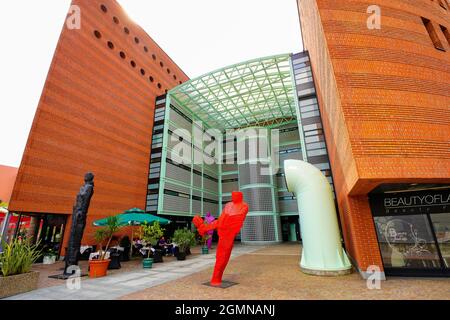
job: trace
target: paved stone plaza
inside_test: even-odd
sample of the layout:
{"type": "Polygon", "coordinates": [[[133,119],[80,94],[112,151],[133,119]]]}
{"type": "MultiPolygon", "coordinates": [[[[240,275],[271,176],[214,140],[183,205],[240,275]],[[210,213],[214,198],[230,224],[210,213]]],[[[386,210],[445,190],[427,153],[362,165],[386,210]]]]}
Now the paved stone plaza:
{"type": "Polygon", "coordinates": [[[226,289],[213,288],[202,285],[210,278],[215,259],[215,254],[199,255],[198,248],[193,249],[193,254],[185,261],[176,261],[168,258],[165,263],[155,264],[153,269],[144,270],[138,262],[131,262],[121,269],[110,273],[107,277],[99,279],[82,278],[81,290],[70,290],[59,282],[48,282],[41,280],[41,289],[28,293],[9,298],[14,300],[21,299],[92,299],[151,299],[189,300],[194,299],[306,299],[434,299],[450,300],[450,279],[432,278],[391,278],[382,282],[380,290],[367,290],[366,282],[356,273],[339,277],[320,277],[303,274],[298,266],[301,247],[297,244],[283,244],[278,246],[262,247],[236,245],[232,259],[229,264],[224,279],[240,284],[226,289]]]}

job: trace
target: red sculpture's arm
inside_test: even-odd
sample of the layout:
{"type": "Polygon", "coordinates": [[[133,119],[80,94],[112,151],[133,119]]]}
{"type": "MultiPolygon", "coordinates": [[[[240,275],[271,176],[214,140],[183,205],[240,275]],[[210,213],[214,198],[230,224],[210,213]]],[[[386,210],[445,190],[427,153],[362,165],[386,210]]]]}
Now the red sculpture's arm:
{"type": "Polygon", "coordinates": [[[204,224],[204,220],[199,216],[195,216],[193,219],[193,222],[196,227],[197,228],[200,235],[202,236],[207,232],[216,229],[219,225],[222,219],[223,214],[218,219],[209,224],[204,224]]]}

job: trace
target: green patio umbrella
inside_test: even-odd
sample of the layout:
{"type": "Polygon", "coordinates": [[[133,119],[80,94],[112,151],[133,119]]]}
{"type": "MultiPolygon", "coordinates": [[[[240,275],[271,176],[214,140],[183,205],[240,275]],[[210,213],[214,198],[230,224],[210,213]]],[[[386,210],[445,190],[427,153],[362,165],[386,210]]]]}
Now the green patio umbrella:
{"type": "MultiPolygon", "coordinates": [[[[152,224],[157,221],[162,225],[165,225],[171,223],[171,221],[167,219],[153,215],[147,213],[141,209],[137,208],[133,208],[128,210],[127,210],[122,213],[117,215],[118,221],[120,226],[139,226],[143,224],[152,224]]],[[[93,226],[106,226],[108,218],[104,218],[93,222],[93,226]]],[[[130,258],[133,251],[130,249],[130,258]]],[[[132,231],[131,239],[133,240],[133,233],[132,231]]]]}
{"type": "MultiPolygon", "coordinates": [[[[146,223],[151,224],[157,221],[162,225],[165,225],[171,223],[171,221],[167,219],[150,214],[149,214],[142,210],[137,208],[133,208],[125,211],[121,214],[118,214],[117,216],[120,226],[138,226],[146,223]]],[[[93,226],[106,226],[108,218],[104,218],[93,222],[93,226]]]]}

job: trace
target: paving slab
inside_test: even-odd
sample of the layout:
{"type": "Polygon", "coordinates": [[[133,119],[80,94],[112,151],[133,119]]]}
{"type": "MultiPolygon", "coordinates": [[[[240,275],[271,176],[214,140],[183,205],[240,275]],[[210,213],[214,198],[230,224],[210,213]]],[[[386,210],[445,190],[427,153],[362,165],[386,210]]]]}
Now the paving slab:
{"type": "MultiPolygon", "coordinates": [[[[156,286],[179,279],[200,271],[214,266],[215,260],[215,254],[207,255],[194,255],[190,256],[184,261],[174,261],[154,264],[152,269],[142,270],[140,265],[136,265],[137,270],[113,274],[103,278],[93,279],[86,279],[81,282],[81,289],[75,290],[68,289],[65,284],[43,288],[27,293],[7,298],[7,300],[108,300],[115,299],[156,286]]],[[[261,246],[251,246],[237,245],[234,249],[231,259],[261,249],[261,246]]]]}

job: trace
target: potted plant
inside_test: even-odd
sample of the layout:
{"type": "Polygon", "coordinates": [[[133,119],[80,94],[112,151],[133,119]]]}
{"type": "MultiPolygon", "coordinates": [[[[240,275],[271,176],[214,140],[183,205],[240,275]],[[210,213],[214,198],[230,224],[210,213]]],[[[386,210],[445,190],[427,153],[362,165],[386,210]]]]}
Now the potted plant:
{"type": "Polygon", "coordinates": [[[98,229],[95,233],[95,238],[99,245],[99,254],[98,259],[92,260],[89,261],[89,277],[95,278],[100,277],[106,276],[107,270],[111,259],[106,259],[106,255],[112,239],[114,235],[121,227],[119,224],[119,219],[115,216],[111,216],[107,218],[107,224],[102,229],[98,229]],[[104,252],[102,249],[102,245],[106,239],[107,243],[104,252]]]}
{"type": "Polygon", "coordinates": [[[33,264],[41,255],[41,251],[39,250],[37,245],[32,245],[29,241],[16,239],[9,244],[5,243],[1,244],[4,251],[0,254],[0,299],[37,289],[39,277],[39,272],[30,271],[33,264]]]}
{"type": "MultiPolygon", "coordinates": [[[[147,258],[143,259],[143,267],[146,268],[152,268],[153,262],[154,262],[153,258],[150,258],[151,250],[152,246],[156,246],[159,239],[163,236],[164,232],[164,229],[162,229],[158,221],[157,221],[152,224],[153,225],[145,224],[141,227],[143,232],[142,235],[143,239],[147,245],[149,245],[148,255],[147,258]]],[[[162,261],[162,256],[161,259],[162,261]]]]}
{"type": "Polygon", "coordinates": [[[209,249],[207,243],[207,242],[211,237],[211,235],[207,234],[206,234],[201,237],[202,250],[202,254],[209,254],[209,249]]]}
{"type": "Polygon", "coordinates": [[[173,238],[173,242],[176,243],[179,249],[179,254],[178,252],[177,259],[180,260],[185,260],[186,258],[186,252],[191,246],[195,245],[195,233],[192,232],[186,228],[182,229],[179,229],[175,231],[173,238]]]}
{"type": "Polygon", "coordinates": [[[49,249],[45,251],[43,258],[43,264],[47,265],[54,264],[56,263],[56,259],[58,254],[57,253],[56,251],[52,249],[49,249]]]}

